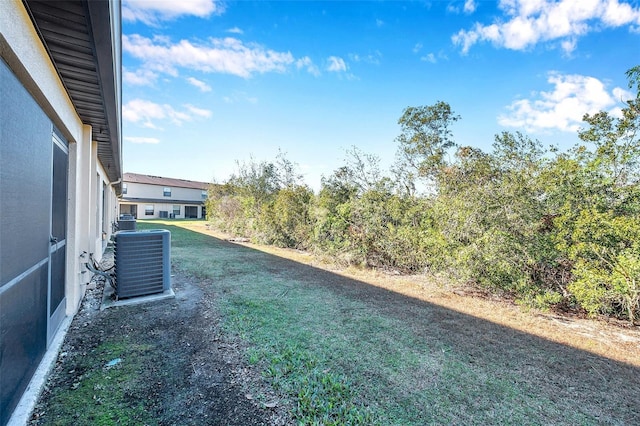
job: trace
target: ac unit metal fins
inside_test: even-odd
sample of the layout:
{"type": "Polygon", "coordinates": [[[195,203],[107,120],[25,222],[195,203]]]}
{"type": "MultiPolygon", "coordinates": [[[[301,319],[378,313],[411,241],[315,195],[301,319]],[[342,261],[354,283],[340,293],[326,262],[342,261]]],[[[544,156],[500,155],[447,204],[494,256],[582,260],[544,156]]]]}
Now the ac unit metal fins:
{"type": "Polygon", "coordinates": [[[161,293],[171,289],[170,274],[170,248],[171,242],[169,230],[149,230],[147,231],[119,231],[115,237],[115,288],[118,299],[161,293]]]}

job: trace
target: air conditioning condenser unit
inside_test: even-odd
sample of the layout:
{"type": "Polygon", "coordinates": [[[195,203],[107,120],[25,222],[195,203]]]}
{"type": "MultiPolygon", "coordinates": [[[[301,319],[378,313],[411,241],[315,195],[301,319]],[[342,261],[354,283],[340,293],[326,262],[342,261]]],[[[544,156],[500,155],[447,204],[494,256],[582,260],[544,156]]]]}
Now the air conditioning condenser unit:
{"type": "Polygon", "coordinates": [[[115,293],[118,299],[161,293],[171,289],[170,262],[170,250],[171,240],[169,230],[159,230],[131,231],[121,231],[115,234],[115,293]]]}

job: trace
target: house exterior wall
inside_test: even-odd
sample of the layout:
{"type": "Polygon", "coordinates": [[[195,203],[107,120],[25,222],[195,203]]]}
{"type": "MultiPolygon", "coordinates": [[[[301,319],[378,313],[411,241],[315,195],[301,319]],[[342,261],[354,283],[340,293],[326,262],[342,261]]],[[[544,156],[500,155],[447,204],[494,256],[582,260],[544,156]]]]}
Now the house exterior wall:
{"type": "MultiPolygon", "coordinates": [[[[58,329],[48,330],[47,275],[47,254],[51,244],[49,230],[51,204],[66,203],[66,243],[63,247],[61,284],[64,303],[60,304],[62,316],[73,316],[77,310],[91,276],[84,266],[89,252],[101,257],[104,246],[101,229],[92,224],[97,207],[97,181],[106,186],[104,221],[109,225],[116,219],[117,205],[115,192],[97,157],[96,145],[91,139],[91,126],[83,125],[21,0],[2,0],[0,4],[0,66],[2,70],[0,81],[0,160],[0,209],[13,217],[11,227],[3,227],[0,231],[0,312],[0,424],[6,425],[44,355],[58,329]],[[68,157],[66,200],[51,200],[53,182],[52,137],[55,127],[65,140],[68,157]],[[19,245],[6,246],[1,242],[14,241],[9,229],[23,230],[19,245]],[[23,266],[12,255],[25,248],[31,267],[23,266]],[[20,209],[20,202],[43,195],[33,212],[26,206],[20,209]],[[27,196],[12,195],[18,186],[27,196]],[[43,259],[31,262],[33,256],[43,259]],[[28,149],[33,149],[33,155],[29,155],[28,149]]],[[[112,228],[106,225],[107,239],[112,228]]]]}
{"type": "Polygon", "coordinates": [[[203,203],[202,190],[190,188],[170,187],[171,191],[171,196],[165,197],[163,191],[166,186],[137,183],[127,182],[127,193],[123,195],[127,198],[154,199],[179,200],[192,201],[198,203],[203,203]]]}
{"type": "Polygon", "coordinates": [[[91,173],[91,177],[95,177],[92,181],[94,187],[92,202],[95,207],[95,213],[93,216],[92,231],[91,233],[94,237],[92,250],[93,256],[98,261],[102,259],[102,255],[113,232],[113,223],[117,221],[117,199],[114,189],[110,183],[104,168],[98,161],[92,163],[95,167],[95,173],[91,173]]]}
{"type": "Polygon", "coordinates": [[[194,218],[201,219],[203,218],[203,206],[194,204],[182,203],[142,203],[120,202],[120,214],[129,214],[130,210],[129,211],[130,206],[135,206],[137,214],[136,219],[157,219],[161,218],[161,212],[168,212],[168,214],[174,214],[174,205],[180,208],[180,215],[175,215],[168,217],[174,219],[186,219],[186,207],[196,209],[198,215],[194,218]],[[153,206],[153,214],[150,215],[145,213],[146,207],[150,205],[153,206]]]}
{"type": "Polygon", "coordinates": [[[128,214],[132,211],[130,206],[135,206],[136,215],[137,219],[154,219],[161,218],[161,212],[167,212],[170,218],[181,219],[186,218],[186,208],[193,209],[196,213],[196,218],[200,219],[203,218],[203,204],[206,198],[203,198],[203,189],[185,188],[174,186],[157,185],[144,183],[130,182],[125,181],[126,187],[126,194],[123,189],[123,195],[120,201],[120,214],[128,214]],[[169,188],[171,195],[166,197],[164,194],[164,188],[169,188]],[[147,206],[152,206],[153,214],[147,214],[147,206]],[[174,207],[179,207],[180,213],[174,215],[174,207]]]}
{"type": "Polygon", "coordinates": [[[77,310],[85,292],[86,285],[91,278],[83,264],[87,257],[82,254],[89,249],[89,242],[91,233],[90,216],[87,212],[87,208],[92,195],[90,182],[87,178],[90,174],[92,153],[91,132],[91,126],[83,126],[83,134],[80,142],[69,144],[69,180],[68,195],[70,200],[68,213],[70,225],[68,229],[67,242],[67,249],[69,253],[76,253],[77,257],[67,256],[67,280],[66,284],[67,302],[66,315],[73,315],[77,310]],[[75,217],[75,221],[70,220],[75,217]]]}

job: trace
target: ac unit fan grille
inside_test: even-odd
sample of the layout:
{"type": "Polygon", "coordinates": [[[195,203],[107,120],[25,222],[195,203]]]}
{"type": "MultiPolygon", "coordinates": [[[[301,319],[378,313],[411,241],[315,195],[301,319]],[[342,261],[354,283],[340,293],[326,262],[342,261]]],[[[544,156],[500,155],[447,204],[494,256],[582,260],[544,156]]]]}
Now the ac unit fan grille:
{"type": "Polygon", "coordinates": [[[116,293],[119,298],[125,298],[160,293],[170,289],[170,232],[165,230],[153,230],[149,231],[128,231],[116,233],[115,252],[115,263],[116,267],[115,278],[116,293]]]}

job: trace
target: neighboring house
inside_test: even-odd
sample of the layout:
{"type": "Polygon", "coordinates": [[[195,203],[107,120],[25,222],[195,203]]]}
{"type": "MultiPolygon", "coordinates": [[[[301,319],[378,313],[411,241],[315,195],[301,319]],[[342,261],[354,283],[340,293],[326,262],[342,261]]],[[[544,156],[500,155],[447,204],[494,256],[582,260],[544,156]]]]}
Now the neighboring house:
{"type": "Polygon", "coordinates": [[[125,173],[122,182],[122,195],[119,200],[120,214],[129,214],[138,219],[169,218],[193,218],[198,219],[206,217],[205,202],[208,195],[209,183],[130,173],[125,173]]]}
{"type": "Polygon", "coordinates": [[[39,389],[38,379],[51,367],[61,338],[78,307],[91,276],[85,267],[89,253],[100,259],[111,233],[111,224],[116,218],[122,171],[121,116],[121,24],[119,1],[70,0],[66,1],[0,0],[0,209],[1,213],[0,228],[0,426],[15,421],[28,405],[20,401],[26,388],[39,389]]]}

